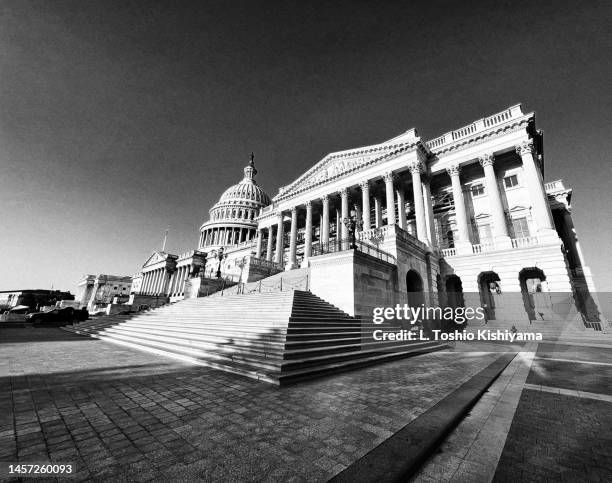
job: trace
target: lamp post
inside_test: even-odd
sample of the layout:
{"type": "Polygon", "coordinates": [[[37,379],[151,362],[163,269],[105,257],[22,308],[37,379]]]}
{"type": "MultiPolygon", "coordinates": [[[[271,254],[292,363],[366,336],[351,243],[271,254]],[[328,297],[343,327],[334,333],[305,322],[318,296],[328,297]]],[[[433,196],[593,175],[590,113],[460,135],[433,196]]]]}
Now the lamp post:
{"type": "Polygon", "coordinates": [[[219,261],[218,266],[217,272],[216,274],[216,278],[221,278],[221,271],[222,261],[224,257],[224,248],[222,247],[218,249],[217,256],[217,257],[219,261]]]}
{"type": "Polygon", "coordinates": [[[343,219],[343,223],[347,228],[349,233],[350,241],[351,239],[351,244],[350,248],[355,250],[356,246],[356,230],[358,229],[360,230],[362,226],[362,221],[356,219],[356,214],[355,210],[350,210],[350,216],[343,219]]]}
{"type": "Polygon", "coordinates": [[[244,256],[237,262],[237,266],[241,269],[240,274],[239,282],[241,285],[240,290],[243,294],[244,293],[244,289],[245,283],[243,280],[243,272],[244,268],[247,262],[247,258],[248,257],[244,256]]]}

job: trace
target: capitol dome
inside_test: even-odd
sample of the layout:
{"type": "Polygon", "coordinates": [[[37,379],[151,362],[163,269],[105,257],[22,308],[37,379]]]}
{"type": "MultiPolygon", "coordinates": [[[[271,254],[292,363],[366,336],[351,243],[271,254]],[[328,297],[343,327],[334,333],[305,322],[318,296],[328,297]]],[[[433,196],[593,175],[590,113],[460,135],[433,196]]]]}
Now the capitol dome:
{"type": "Polygon", "coordinates": [[[271,203],[270,197],[257,183],[254,178],[257,173],[254,163],[254,157],[252,152],[249,163],[244,169],[244,178],[238,183],[225,190],[217,202],[209,211],[209,219],[201,226],[199,248],[204,249],[225,246],[232,246],[255,239],[257,224],[255,220],[261,209],[271,203]]]}

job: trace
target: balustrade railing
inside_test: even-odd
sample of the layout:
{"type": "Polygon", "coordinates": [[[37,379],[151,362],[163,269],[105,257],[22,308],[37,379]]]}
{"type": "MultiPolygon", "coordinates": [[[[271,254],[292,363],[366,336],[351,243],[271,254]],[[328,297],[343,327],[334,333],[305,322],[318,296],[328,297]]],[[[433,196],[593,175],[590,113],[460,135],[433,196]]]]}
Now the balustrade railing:
{"type": "Polygon", "coordinates": [[[322,254],[338,252],[353,249],[375,257],[381,260],[392,264],[396,264],[396,258],[392,255],[384,251],[379,249],[373,245],[357,240],[347,239],[335,239],[326,243],[322,243],[312,247],[312,256],[322,255],[322,254]]]}
{"type": "Polygon", "coordinates": [[[445,248],[447,249],[442,249],[441,252],[442,256],[447,257],[454,256],[457,254],[455,248],[445,248]]]}
{"type": "Polygon", "coordinates": [[[538,238],[535,236],[527,236],[529,237],[514,238],[511,240],[513,249],[514,248],[519,248],[537,245],[538,243],[538,238]]]}
{"type": "Polygon", "coordinates": [[[564,184],[562,179],[558,180],[557,180],[550,182],[548,182],[544,184],[545,190],[547,192],[551,191],[549,192],[561,191],[565,190],[564,184]]]}
{"type": "Polygon", "coordinates": [[[426,142],[427,145],[430,149],[435,150],[445,145],[472,135],[508,121],[515,118],[523,115],[520,104],[518,104],[488,117],[480,119],[468,125],[453,131],[448,132],[443,135],[426,142]]]}

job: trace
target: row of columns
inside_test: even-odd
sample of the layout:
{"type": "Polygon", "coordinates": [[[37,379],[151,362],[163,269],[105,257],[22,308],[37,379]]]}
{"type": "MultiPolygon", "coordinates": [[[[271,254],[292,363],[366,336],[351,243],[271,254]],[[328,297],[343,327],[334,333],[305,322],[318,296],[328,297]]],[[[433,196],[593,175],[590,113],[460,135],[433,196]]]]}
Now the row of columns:
{"type": "Polygon", "coordinates": [[[177,296],[183,294],[184,290],[185,281],[188,277],[191,266],[190,265],[186,265],[177,267],[174,273],[169,286],[168,293],[169,297],[177,296]]]}
{"type": "MultiPolygon", "coordinates": [[[[524,172],[525,184],[531,201],[533,218],[539,235],[543,236],[550,235],[555,236],[555,227],[544,186],[541,172],[537,166],[534,157],[534,147],[532,141],[523,143],[515,148],[517,153],[521,156],[524,172]]],[[[493,225],[493,231],[496,247],[501,248],[511,245],[502,198],[494,167],[495,157],[491,154],[484,154],[478,160],[484,171],[485,179],[485,187],[488,197],[493,225]]],[[[460,166],[455,165],[446,169],[451,179],[457,229],[457,237],[456,244],[458,249],[471,243],[469,233],[469,224],[460,176],[460,166]]]]}
{"type": "Polygon", "coordinates": [[[199,247],[219,245],[234,245],[251,239],[253,234],[254,229],[250,228],[232,227],[221,227],[217,228],[211,228],[201,232],[199,244],[199,247]]]}
{"type": "MultiPolygon", "coordinates": [[[[433,240],[433,222],[426,221],[426,212],[424,196],[430,196],[429,185],[426,191],[422,189],[421,172],[423,168],[422,163],[418,162],[410,166],[413,184],[415,214],[417,221],[417,237],[426,243],[431,244],[433,240]]],[[[397,225],[406,230],[407,224],[405,209],[405,192],[401,189],[395,189],[393,173],[386,173],[383,178],[385,185],[385,193],[388,225],[397,225]],[[396,197],[400,208],[398,214],[395,207],[396,197]]],[[[281,264],[284,250],[284,215],[281,211],[278,216],[278,222],[268,228],[268,241],[266,255],[266,260],[272,261],[272,241],[276,234],[276,243],[275,262],[281,264]]],[[[361,206],[355,203],[356,217],[362,219],[362,230],[371,230],[370,188],[369,181],[365,180],[360,185],[362,195],[361,206]]],[[[341,205],[340,210],[336,215],[338,236],[342,239],[347,239],[349,235],[348,227],[341,221],[349,217],[349,206],[348,187],[340,190],[341,205]]],[[[289,268],[295,267],[296,263],[297,235],[297,207],[292,207],[291,212],[291,224],[289,254],[289,268]]],[[[329,204],[329,194],[321,198],[322,205],[320,239],[324,244],[329,242],[330,213],[329,204]]],[[[313,214],[312,201],[306,202],[305,258],[310,257],[312,249],[313,214]]],[[[378,197],[374,197],[375,227],[382,227],[382,203],[378,197]]],[[[260,228],[257,235],[258,239],[255,257],[261,257],[262,238],[265,230],[260,228]]],[[[433,218],[433,209],[429,212],[433,218]]]]}
{"type": "MultiPolygon", "coordinates": [[[[531,199],[534,216],[539,233],[554,233],[554,224],[543,183],[541,173],[535,162],[533,145],[531,140],[516,147],[516,151],[521,156],[525,172],[526,185],[531,199]]],[[[408,167],[411,174],[413,191],[413,203],[416,226],[416,237],[431,247],[435,241],[433,205],[431,201],[431,190],[429,181],[422,178],[423,164],[418,160],[408,167]]],[[[484,171],[486,189],[489,196],[496,247],[501,248],[511,245],[502,198],[494,168],[494,155],[486,154],[478,159],[484,171]]],[[[471,244],[468,219],[460,177],[460,165],[455,165],[447,169],[450,176],[456,213],[457,233],[457,246],[471,244]]],[[[408,228],[405,210],[405,192],[400,188],[394,188],[394,174],[390,172],[383,175],[388,226],[397,224],[402,229],[408,228]],[[396,199],[400,211],[396,213],[396,199]]],[[[272,242],[276,229],[276,249],[275,262],[281,264],[283,260],[284,242],[284,215],[281,211],[278,216],[278,222],[268,228],[268,239],[266,260],[272,260],[272,242]]],[[[371,230],[370,209],[370,185],[368,180],[364,180],[360,185],[362,195],[361,199],[362,211],[356,215],[362,218],[362,230],[371,230]]],[[[340,189],[341,209],[337,216],[338,227],[337,232],[342,239],[348,238],[348,228],[341,222],[349,216],[348,188],[340,189]]],[[[289,256],[289,269],[296,266],[297,233],[297,207],[292,207],[291,212],[291,222],[289,256]]],[[[329,195],[325,195],[321,198],[322,204],[320,240],[324,244],[329,242],[330,217],[329,212],[329,195]]],[[[309,200],[306,204],[306,225],[304,251],[305,260],[310,257],[312,249],[312,204],[309,200]]],[[[379,197],[374,197],[374,223],[376,227],[382,227],[382,205],[379,197]]],[[[261,257],[262,240],[264,233],[260,227],[257,234],[258,238],[256,257],[261,257]]]]}
{"type": "Polygon", "coordinates": [[[166,285],[168,278],[168,273],[166,267],[153,270],[144,273],[141,288],[141,293],[150,294],[160,294],[165,293],[166,285]]]}
{"type": "Polygon", "coordinates": [[[191,265],[178,266],[171,276],[166,267],[153,270],[144,273],[140,291],[141,294],[166,295],[170,297],[183,294],[184,288],[184,283],[189,274],[191,265]]]}

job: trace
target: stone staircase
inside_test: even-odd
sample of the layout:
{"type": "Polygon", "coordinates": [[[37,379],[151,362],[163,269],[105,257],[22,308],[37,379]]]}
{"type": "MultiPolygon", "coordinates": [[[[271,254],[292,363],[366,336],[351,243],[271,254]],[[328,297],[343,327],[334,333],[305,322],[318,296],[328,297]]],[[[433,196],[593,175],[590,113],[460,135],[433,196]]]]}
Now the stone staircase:
{"type": "Polygon", "coordinates": [[[113,316],[89,320],[73,326],[65,326],[64,330],[167,356],[173,357],[276,384],[284,384],[396,359],[444,349],[445,345],[435,342],[379,342],[372,339],[372,324],[350,316],[307,291],[290,290],[281,292],[239,294],[189,299],[148,312],[133,315],[113,316]]]}
{"type": "Polygon", "coordinates": [[[308,290],[309,286],[309,268],[300,268],[287,271],[284,271],[255,282],[251,282],[244,284],[238,284],[210,294],[209,297],[219,297],[238,294],[242,293],[246,294],[255,293],[265,293],[292,290],[308,290]]]}

